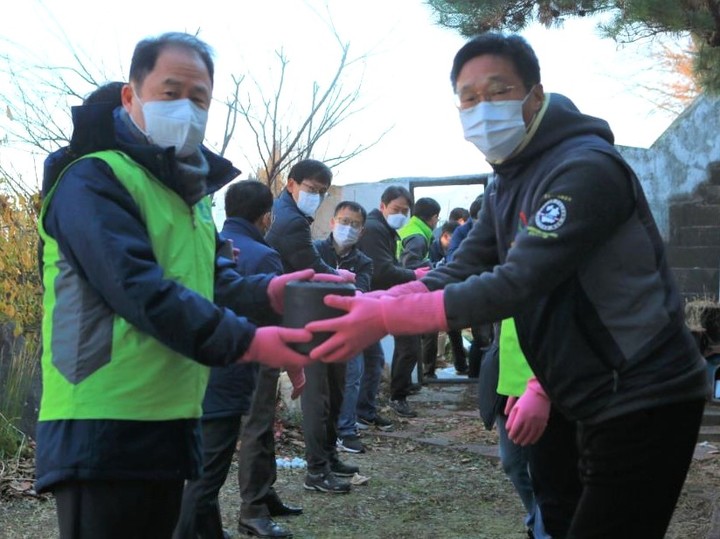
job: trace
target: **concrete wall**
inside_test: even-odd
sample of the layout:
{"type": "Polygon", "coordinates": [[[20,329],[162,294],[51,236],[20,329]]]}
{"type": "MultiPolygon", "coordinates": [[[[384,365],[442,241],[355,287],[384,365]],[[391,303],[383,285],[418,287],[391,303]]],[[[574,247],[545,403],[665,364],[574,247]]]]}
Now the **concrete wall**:
{"type": "Polygon", "coordinates": [[[680,115],[649,149],[622,147],[617,148],[637,173],[649,202],[663,238],[667,241],[669,237],[669,200],[689,196],[697,186],[708,178],[708,168],[711,163],[720,160],[720,97],[713,97],[702,95],[687,110],[680,115]]]}

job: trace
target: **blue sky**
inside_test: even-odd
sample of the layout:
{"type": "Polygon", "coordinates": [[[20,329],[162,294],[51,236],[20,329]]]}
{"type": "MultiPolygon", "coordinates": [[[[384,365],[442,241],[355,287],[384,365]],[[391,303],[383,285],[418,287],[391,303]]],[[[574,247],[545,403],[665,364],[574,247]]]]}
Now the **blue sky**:
{"type": "MultiPolygon", "coordinates": [[[[290,61],[288,77],[294,107],[303,107],[312,81],[327,82],[340,54],[326,22],[330,16],[341,38],[351,44],[351,55],[368,55],[347,80],[356,85],[362,76],[361,110],[332,136],[330,154],[339,147],[372,142],[383,130],[393,127],[378,145],[334,170],[338,184],[371,181],[404,176],[447,176],[489,171],[481,154],[463,139],[448,77],[453,55],[465,40],[452,31],[434,26],[431,11],[419,0],[366,0],[358,3],[345,0],[275,0],[227,2],[217,0],[164,2],[131,1],[103,4],[88,0],[28,0],[14,4],[12,14],[0,17],[0,36],[15,43],[9,50],[32,52],[47,63],[68,61],[67,39],[71,39],[75,49],[113,78],[124,78],[134,44],[141,38],[170,30],[200,31],[200,36],[215,48],[217,65],[215,97],[221,99],[227,94],[230,75],[248,73],[272,90],[272,81],[278,70],[273,51],[283,48],[290,61]]],[[[636,86],[653,78],[652,60],[643,55],[644,45],[620,49],[614,42],[597,38],[592,19],[566,21],[563,29],[532,28],[523,33],[535,49],[540,60],[545,91],[563,93],[575,101],[582,111],[608,119],[618,144],[648,147],[671,122],[672,116],[655,110],[636,86]]],[[[242,132],[228,155],[243,171],[251,171],[257,161],[248,132],[242,132]]],[[[208,143],[217,142],[222,132],[223,109],[219,103],[212,107],[208,143]]]]}

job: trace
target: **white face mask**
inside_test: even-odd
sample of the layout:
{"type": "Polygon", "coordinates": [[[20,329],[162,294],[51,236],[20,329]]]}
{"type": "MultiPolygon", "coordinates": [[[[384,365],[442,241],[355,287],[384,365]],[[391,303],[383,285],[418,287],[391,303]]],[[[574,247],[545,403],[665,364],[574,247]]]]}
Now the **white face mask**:
{"type": "Polygon", "coordinates": [[[464,132],[465,139],[471,142],[485,155],[490,163],[505,160],[521,143],[526,133],[522,108],[527,96],[523,100],[491,101],[483,101],[471,108],[460,111],[460,117],[464,132]]]}
{"type": "Polygon", "coordinates": [[[310,193],[301,190],[299,193],[299,197],[297,203],[298,209],[304,214],[309,217],[314,217],[323,199],[322,195],[315,193],[310,193]]]}
{"type": "Polygon", "coordinates": [[[397,230],[403,227],[408,221],[409,217],[401,213],[387,215],[386,219],[390,227],[397,230]]]}
{"type": "Polygon", "coordinates": [[[340,247],[350,247],[357,243],[359,239],[361,230],[360,229],[356,229],[349,225],[335,224],[333,231],[333,239],[340,247]]]}
{"type": "Polygon", "coordinates": [[[145,133],[152,143],[164,148],[175,146],[178,157],[185,157],[197,151],[204,139],[208,116],[208,111],[201,108],[187,98],[169,101],[150,101],[145,103],[141,101],[143,114],[145,122],[145,133]]]}

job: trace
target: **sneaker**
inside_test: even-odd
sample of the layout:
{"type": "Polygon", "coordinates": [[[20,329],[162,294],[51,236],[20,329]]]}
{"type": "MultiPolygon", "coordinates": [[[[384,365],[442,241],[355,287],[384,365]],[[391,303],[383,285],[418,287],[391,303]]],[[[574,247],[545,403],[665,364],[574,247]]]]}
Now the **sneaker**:
{"type": "Polygon", "coordinates": [[[336,442],[338,450],[347,452],[352,453],[365,453],[365,448],[357,435],[346,435],[348,436],[339,437],[336,442]]]}
{"type": "Polygon", "coordinates": [[[405,399],[400,400],[391,400],[389,405],[395,412],[398,416],[405,417],[416,417],[417,413],[411,409],[409,405],[405,399]]]}
{"type": "Polygon", "coordinates": [[[359,467],[355,465],[349,465],[338,460],[331,463],[330,467],[332,476],[333,474],[338,477],[351,477],[360,471],[359,467]]]}
{"type": "Polygon", "coordinates": [[[358,417],[357,427],[363,430],[368,429],[373,426],[382,431],[391,431],[394,427],[393,422],[377,414],[374,419],[369,419],[358,417]]]}
{"type": "Polygon", "coordinates": [[[349,482],[340,480],[331,472],[324,474],[307,474],[303,485],[306,490],[313,490],[321,492],[342,494],[350,492],[351,488],[351,484],[349,482]]]}
{"type": "Polygon", "coordinates": [[[422,374],[424,375],[422,376],[427,379],[436,379],[438,378],[435,372],[430,372],[422,374]]]}

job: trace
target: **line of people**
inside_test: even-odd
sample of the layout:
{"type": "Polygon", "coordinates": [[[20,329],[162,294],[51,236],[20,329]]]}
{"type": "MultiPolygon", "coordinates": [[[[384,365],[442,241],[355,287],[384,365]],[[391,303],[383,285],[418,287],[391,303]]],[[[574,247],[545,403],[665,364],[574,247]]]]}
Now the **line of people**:
{"type": "Polygon", "coordinates": [[[241,530],[261,537],[291,537],[272,517],[302,511],[283,502],[273,487],[275,476],[272,422],[279,369],[286,369],[301,402],[308,469],[303,485],[314,492],[347,493],[358,466],[340,461],[338,447],[352,446],[354,411],[358,425],[387,428],[375,401],[383,362],[377,343],[388,333],[397,337],[391,372],[390,405],[399,416],[414,417],[406,398],[413,391],[411,373],[419,353],[417,336],[500,323],[496,393],[508,398],[495,414],[504,444],[504,465],[514,459],[514,482],[527,509],[530,532],[560,537],[663,537],[688,470],[707,392],[705,364],[684,323],[681,299],[665,262],[664,248],[637,177],[615,149],[608,123],[582,114],[567,97],[543,92],[538,59],[522,37],[489,33],[472,38],[455,54],[450,77],[466,139],[476,145],[496,172],[479,213],[461,244],[437,267],[426,261],[440,206],[429,198],[415,202],[404,187],[388,187],[373,212],[346,201],[334,209],[332,237],[314,244],[309,226],[331,183],[332,173],[321,161],[303,160],[291,169],[287,186],[268,213],[267,191],[243,192],[237,208],[257,194],[257,204],[229,216],[223,232],[234,240],[236,251],[214,228],[209,195],[239,175],[230,162],[202,147],[213,87],[214,65],[209,47],[194,35],[171,33],[138,42],[130,64],[129,82],[119,87],[119,100],[95,102],[73,109],[74,129],[71,144],[47,158],[40,221],[44,299],[42,372],[43,390],[36,436],[36,491],[54,493],[61,538],[114,538],[223,537],[216,499],[239,435],[241,442],[241,530]],[[279,326],[287,283],[310,279],[354,283],[365,292],[354,297],[327,296],[325,303],[348,313],[295,330],[279,326]],[[317,331],[334,334],[306,357],[291,345],[309,342],[317,331]],[[355,398],[358,404],[343,411],[343,394],[355,398]],[[531,447],[526,456],[506,457],[518,448],[531,447]]]}

